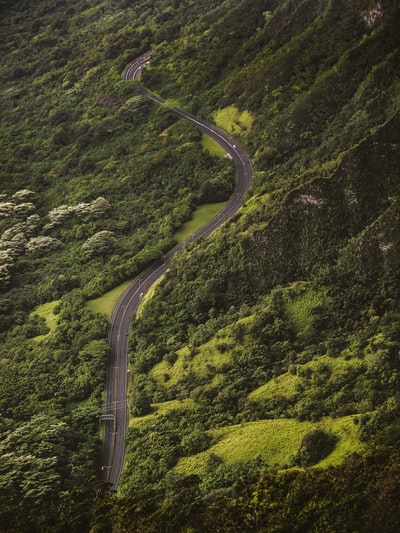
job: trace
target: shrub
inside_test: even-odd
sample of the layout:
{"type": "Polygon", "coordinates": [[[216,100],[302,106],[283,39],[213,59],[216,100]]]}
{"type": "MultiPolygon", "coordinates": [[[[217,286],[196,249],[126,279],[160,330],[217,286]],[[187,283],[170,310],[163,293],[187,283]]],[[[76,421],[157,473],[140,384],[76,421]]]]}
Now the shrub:
{"type": "Polygon", "coordinates": [[[333,450],[337,442],[337,438],[335,435],[329,434],[320,429],[316,429],[306,434],[303,439],[299,450],[294,460],[294,464],[299,466],[306,467],[314,465],[329,455],[333,450]]]}
{"type": "Polygon", "coordinates": [[[98,232],[87,240],[83,245],[82,248],[88,258],[89,257],[103,255],[110,253],[114,250],[116,244],[116,240],[112,231],[103,230],[98,232]]]}

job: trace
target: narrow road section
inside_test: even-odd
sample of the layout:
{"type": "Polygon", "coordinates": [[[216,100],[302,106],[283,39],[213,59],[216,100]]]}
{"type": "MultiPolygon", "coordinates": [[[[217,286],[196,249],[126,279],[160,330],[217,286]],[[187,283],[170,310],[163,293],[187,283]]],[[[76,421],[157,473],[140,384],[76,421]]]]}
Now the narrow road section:
{"type": "MultiPolygon", "coordinates": [[[[135,279],[122,296],[115,308],[110,321],[109,332],[110,353],[107,368],[104,414],[100,418],[102,426],[103,441],[101,457],[100,479],[110,484],[110,491],[116,491],[123,467],[125,455],[125,439],[129,417],[127,400],[128,354],[128,337],[131,321],[136,312],[142,297],[155,281],[164,274],[169,267],[169,261],[174,254],[181,250],[185,243],[193,241],[199,237],[206,237],[233,216],[243,204],[243,198],[251,183],[253,171],[250,159],[247,154],[234,138],[215,126],[181,108],[171,108],[172,112],[189,121],[220,144],[233,160],[237,173],[237,180],[233,194],[219,213],[199,230],[187,238],[185,242],[177,245],[164,255],[162,259],[151,266],[135,279]]],[[[125,80],[139,80],[142,70],[150,64],[152,51],[148,51],[137,58],[128,65],[124,75],[125,80]]],[[[140,85],[136,85],[136,91],[158,104],[163,104],[165,100],[155,95],[140,85]]]]}

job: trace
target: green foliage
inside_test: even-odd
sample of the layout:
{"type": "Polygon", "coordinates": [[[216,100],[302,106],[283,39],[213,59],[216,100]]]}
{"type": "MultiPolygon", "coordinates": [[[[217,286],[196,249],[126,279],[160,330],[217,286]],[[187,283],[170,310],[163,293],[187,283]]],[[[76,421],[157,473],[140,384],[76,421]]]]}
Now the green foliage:
{"type": "MultiPolygon", "coordinates": [[[[106,495],[101,484],[93,482],[62,496],[57,506],[45,499],[40,508],[29,508],[28,513],[22,511],[18,504],[5,499],[1,499],[0,518],[4,531],[28,531],[35,527],[41,531],[96,531],[105,527],[109,531],[199,531],[210,533],[217,531],[238,531],[249,532],[262,529],[266,531],[344,531],[383,531],[393,533],[397,531],[399,518],[398,497],[399,469],[399,447],[377,449],[363,457],[353,456],[340,465],[328,470],[311,469],[269,473],[262,470],[256,461],[247,469],[243,467],[219,473],[227,479],[234,480],[234,485],[222,491],[218,491],[211,488],[205,493],[201,491],[199,478],[195,475],[179,478],[171,478],[166,496],[158,491],[140,490],[124,495],[106,495]]],[[[220,463],[214,458],[211,465],[216,473],[220,469],[220,463]]]]}
{"type": "Polygon", "coordinates": [[[308,290],[306,285],[299,283],[292,286],[288,292],[288,297],[285,303],[287,314],[292,323],[297,334],[310,330],[314,325],[316,320],[316,316],[320,315],[327,303],[327,299],[325,295],[308,290]]]}
{"type": "Polygon", "coordinates": [[[111,317],[112,312],[119,299],[128,287],[131,281],[127,281],[104,294],[100,297],[92,300],[87,300],[87,305],[90,309],[96,313],[100,313],[104,316],[111,317]]]}
{"type": "Polygon", "coordinates": [[[329,455],[333,450],[337,440],[335,436],[328,434],[320,429],[315,429],[304,436],[299,450],[294,460],[294,463],[300,466],[306,467],[311,466],[317,463],[322,459],[329,455]]]}
{"type": "Polygon", "coordinates": [[[85,2],[2,2],[0,168],[0,312],[2,381],[0,389],[3,490],[0,525],[12,531],[125,531],[211,531],[353,531],[398,530],[398,450],[387,448],[328,469],[271,473],[294,459],[305,467],[322,458],[334,446],[328,435],[337,435],[336,447],[319,464],[337,464],[364,445],[394,445],[398,442],[399,338],[399,154],[398,3],[291,1],[142,1],[85,2]],[[242,211],[207,240],[186,246],[135,319],[131,343],[132,383],[128,402],[135,417],[131,426],[122,500],[104,496],[105,487],[89,481],[96,473],[98,423],[107,356],[107,323],[86,306],[85,298],[98,297],[136,275],[175,244],[177,231],[202,202],[225,201],[235,187],[231,161],[210,147],[199,132],[170,113],[179,104],[225,125],[250,152],[257,173],[242,211]],[[170,101],[160,108],[136,92],[136,82],[123,82],[120,74],[131,59],[154,47],[152,63],[143,73],[142,81],[170,101]],[[280,459],[248,429],[272,426],[286,419],[293,439],[279,440],[280,459]],[[195,465],[198,458],[202,477],[180,478],[178,465],[195,465]],[[256,458],[262,445],[266,455],[256,458]]]}
{"type": "Polygon", "coordinates": [[[216,202],[218,203],[205,204],[200,206],[193,212],[191,220],[184,222],[181,227],[179,227],[174,236],[178,242],[182,242],[192,234],[194,233],[203,226],[210,220],[217,216],[223,207],[225,203],[223,202],[216,202]]]}
{"type": "Polygon", "coordinates": [[[239,110],[234,106],[230,106],[219,110],[214,114],[214,118],[217,125],[234,136],[244,135],[250,131],[254,119],[248,111],[239,112],[239,110]]]}

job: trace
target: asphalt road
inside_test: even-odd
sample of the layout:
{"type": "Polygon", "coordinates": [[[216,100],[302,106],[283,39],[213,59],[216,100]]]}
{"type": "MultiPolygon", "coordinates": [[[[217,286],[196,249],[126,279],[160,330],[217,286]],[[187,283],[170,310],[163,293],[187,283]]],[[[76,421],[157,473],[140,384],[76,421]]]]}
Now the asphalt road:
{"type": "MultiPolygon", "coordinates": [[[[243,204],[243,197],[250,185],[252,177],[252,166],[249,157],[235,139],[215,126],[180,108],[172,108],[171,111],[191,122],[221,145],[233,160],[237,171],[237,179],[234,192],[221,211],[204,226],[188,238],[165,254],[161,260],[144,271],[139,278],[135,279],[122,296],[115,308],[110,321],[109,332],[110,351],[106,379],[106,397],[104,413],[101,417],[103,433],[103,441],[100,474],[100,479],[110,484],[110,490],[117,489],[125,458],[125,438],[129,419],[127,401],[128,361],[128,334],[132,318],[136,311],[143,296],[151,286],[169,267],[169,259],[181,249],[186,242],[190,242],[201,236],[206,237],[233,216],[243,204]]],[[[141,72],[150,62],[151,50],[137,58],[128,65],[124,75],[125,80],[138,80],[141,72]]],[[[136,85],[136,91],[161,105],[165,100],[148,91],[140,85],[136,85]]]]}

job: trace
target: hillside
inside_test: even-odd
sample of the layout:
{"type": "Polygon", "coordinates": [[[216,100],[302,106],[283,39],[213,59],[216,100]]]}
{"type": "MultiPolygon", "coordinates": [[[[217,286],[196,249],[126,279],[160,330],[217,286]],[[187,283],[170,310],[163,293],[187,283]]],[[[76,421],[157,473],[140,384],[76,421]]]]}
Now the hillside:
{"type": "Polygon", "coordinates": [[[0,386],[1,507],[0,530],[14,531],[321,531],[395,531],[398,522],[399,462],[400,319],[399,182],[400,155],[399,7],[398,2],[327,0],[186,1],[7,0],[0,3],[2,118],[0,128],[0,308],[2,380],[0,386]],[[144,300],[130,335],[129,427],[125,468],[118,495],[110,495],[98,480],[99,424],[107,358],[107,318],[120,288],[181,239],[188,221],[199,224],[200,216],[211,216],[232,192],[235,178],[232,163],[204,136],[168,111],[171,102],[206,118],[232,134],[251,155],[256,174],[244,206],[235,217],[207,239],[187,245],[173,260],[170,270],[144,300]],[[123,82],[122,73],[129,60],[153,48],[152,64],[143,72],[141,83],[168,100],[159,107],[135,91],[135,82],[123,82]]]}

